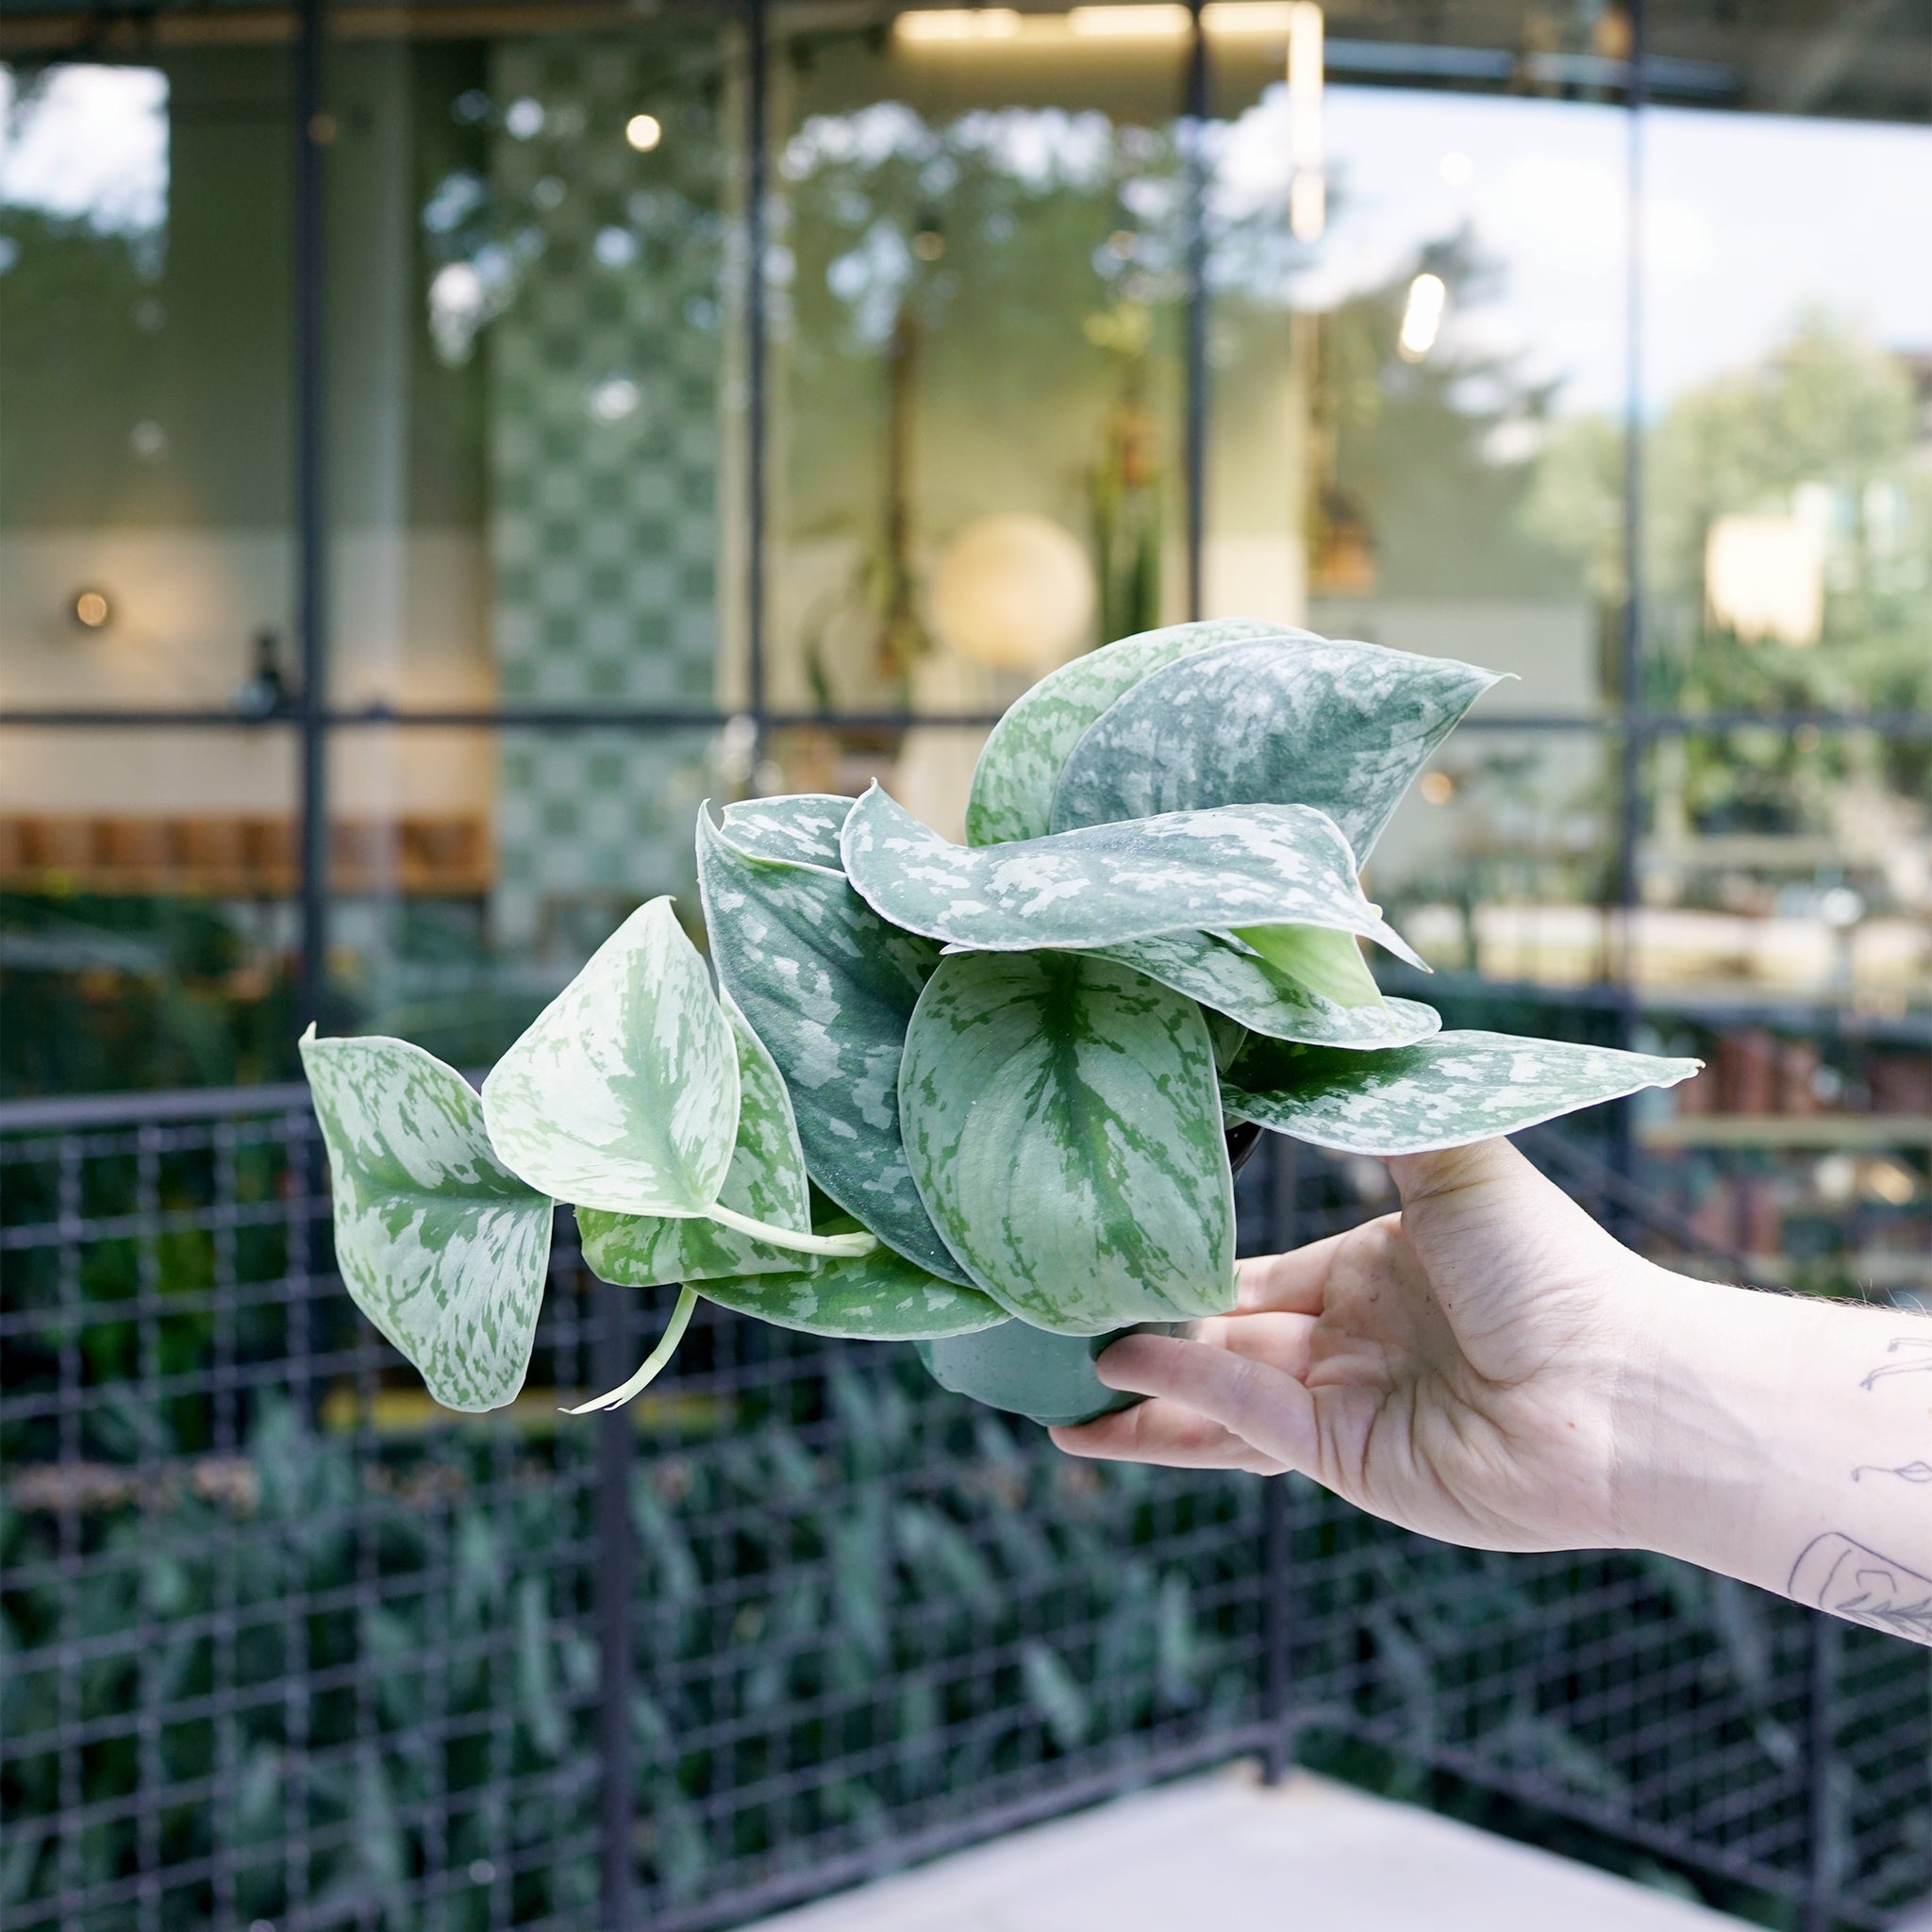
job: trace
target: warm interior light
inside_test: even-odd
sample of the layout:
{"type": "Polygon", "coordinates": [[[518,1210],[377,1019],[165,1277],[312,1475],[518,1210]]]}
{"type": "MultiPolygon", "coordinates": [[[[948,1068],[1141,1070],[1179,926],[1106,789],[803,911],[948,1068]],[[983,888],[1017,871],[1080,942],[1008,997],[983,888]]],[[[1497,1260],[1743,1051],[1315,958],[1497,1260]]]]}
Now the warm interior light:
{"type": "Polygon", "coordinates": [[[1191,32],[1192,19],[1189,8],[1182,5],[1151,4],[1124,6],[1108,5],[1078,6],[1066,15],[1068,30],[1077,36],[1091,38],[1145,38],[1180,36],[1191,32]]]}
{"type": "Polygon", "coordinates": [[[1296,240],[1318,240],[1325,225],[1324,142],[1323,126],[1324,50],[1323,11],[1313,0],[1296,0],[1289,8],[1287,73],[1290,156],[1292,172],[1290,193],[1290,226],[1296,240]]]}
{"type": "Polygon", "coordinates": [[[88,630],[101,630],[109,624],[112,614],[111,605],[106,593],[97,589],[90,588],[76,591],[72,604],[72,613],[75,623],[88,630]]]}
{"type": "Polygon", "coordinates": [[[905,41],[929,42],[1000,40],[1015,37],[1021,30],[1021,17],[1015,9],[1000,8],[940,9],[900,13],[893,22],[895,36],[905,41]]]}
{"type": "Polygon", "coordinates": [[[1290,192],[1290,229],[1296,240],[1306,242],[1319,240],[1325,226],[1325,178],[1319,171],[1301,170],[1291,177],[1290,192]]]}
{"type": "Polygon", "coordinates": [[[1430,273],[1419,274],[1410,284],[1400,330],[1398,345],[1403,358],[1414,362],[1423,360],[1436,342],[1446,303],[1446,286],[1441,277],[1430,273]]]}
{"type": "Polygon", "coordinates": [[[1706,595],[1709,621],[1714,628],[1730,630],[1743,641],[1770,641],[1798,648],[1817,643],[1823,632],[1826,554],[1824,534],[1815,521],[1780,513],[1724,513],[1713,518],[1707,527],[1705,558],[1706,595]]]}
{"type": "Polygon", "coordinates": [[[1455,780],[1449,773],[1438,769],[1425,772],[1419,782],[1420,794],[1428,804],[1439,807],[1449,803],[1455,795],[1457,788],[1455,780]]]}
{"type": "Polygon", "coordinates": [[[647,113],[639,113],[629,118],[625,125],[625,135],[629,146],[640,153],[650,152],[658,147],[662,138],[662,126],[658,118],[647,113]]]}
{"type": "Polygon", "coordinates": [[[1059,524],[1035,513],[1007,512],[982,516],[960,530],[942,552],[931,577],[928,601],[933,629],[951,653],[971,662],[1037,675],[1069,658],[1088,639],[1095,603],[1095,582],[1085,546],[1059,524]]]}

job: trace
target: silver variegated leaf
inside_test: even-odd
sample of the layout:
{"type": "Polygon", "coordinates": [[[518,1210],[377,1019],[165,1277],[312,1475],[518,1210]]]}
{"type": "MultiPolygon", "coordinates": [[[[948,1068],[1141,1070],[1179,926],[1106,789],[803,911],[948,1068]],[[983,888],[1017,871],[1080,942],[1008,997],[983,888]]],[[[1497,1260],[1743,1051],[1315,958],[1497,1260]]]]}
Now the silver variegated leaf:
{"type": "Polygon", "coordinates": [[[388,1341],[420,1371],[434,1400],[452,1409],[481,1412],[511,1402],[524,1383],[546,1278],[553,1216],[552,1201],[519,1179],[492,1154],[478,1097],[456,1071],[408,1042],[384,1037],[318,1041],[311,1025],[299,1043],[331,1168],[336,1258],[350,1295],[388,1341]]]}
{"type": "Polygon", "coordinates": [[[1288,652],[1260,641],[1228,643],[1175,662],[1141,680],[1091,724],[1070,753],[1056,786],[1051,817],[1055,832],[1170,812],[1241,804],[1299,804],[1321,809],[1338,824],[1361,865],[1406,789],[1437,747],[1497,675],[1456,660],[1404,653],[1364,643],[1317,640],[1288,652]]]}
{"type": "Polygon", "coordinates": [[[812,864],[841,872],[840,831],[853,802],[849,796],[827,794],[795,794],[732,803],[723,808],[720,829],[726,840],[756,858],[812,864]]]}
{"type": "Polygon", "coordinates": [[[1330,821],[1307,808],[1264,806],[1177,814],[980,848],[956,846],[930,831],[874,785],[853,808],[841,841],[849,879],[861,896],[893,925],[976,950],[1104,947],[1179,930],[1290,922],[1363,933],[1411,961],[1416,958],[1361,894],[1350,848],[1330,821]]]}
{"type": "Polygon", "coordinates": [[[1041,1327],[1073,1335],[1224,1310],[1233,1302],[1233,1196],[1210,1038],[1197,1004],[1115,962],[1075,953],[960,954],[944,958],[922,996],[908,1032],[899,1092],[908,1159],[928,1211],[978,1286],[1008,1309],[1041,1327]]]}
{"type": "MultiPolygon", "coordinates": [[[[678,1284],[709,1278],[798,1270],[805,1259],[796,1249],[780,1248],[707,1217],[625,1216],[579,1206],[576,1214],[585,1262],[601,1279],[626,1286],[678,1284]]],[[[807,1174],[790,1097],[774,1061],[726,992],[724,1006],[737,1054],[741,1096],[737,1141],[718,1200],[740,1215],[775,1227],[811,1230],[807,1174]]]]}
{"type": "Polygon", "coordinates": [[[1050,831],[1054,790],[1063,765],[1083,732],[1117,699],[1146,676],[1187,655],[1239,640],[1313,641],[1313,634],[1256,620],[1213,620],[1169,626],[1123,639],[1074,659],[1042,678],[1008,709],[989,738],[975,768],[965,821],[968,843],[978,846],[1043,836],[1050,831]]]}
{"type": "Polygon", "coordinates": [[[1385,1053],[1359,1053],[1252,1039],[1223,1082],[1228,1117],[1247,1119],[1310,1143],[1347,1152],[1382,1156],[1443,1149],[1511,1133],[1569,1112],[1652,1087],[1670,1087],[1696,1074],[1701,1063],[1573,1043],[1457,1029],[1385,1053]]]}
{"type": "Polygon", "coordinates": [[[740,1115],[737,1056],[730,1029],[698,954],[676,923],[668,898],[656,899],[635,911],[504,1056],[483,1085],[483,1107],[492,1144],[506,1165],[553,1197],[612,1212],[673,1216],[703,1214],[716,1203],[732,1156],[740,1115]]]}
{"type": "Polygon", "coordinates": [[[1105,950],[1100,956],[1117,959],[1199,1001],[1206,1008],[1272,1039],[1311,1042],[1357,1050],[1399,1047],[1425,1038],[1441,1029],[1440,1014],[1426,1005],[1395,998],[1371,1006],[1345,1006],[1321,995],[1264,958],[1243,952],[1208,932],[1160,936],[1105,950]]]}
{"type": "Polygon", "coordinates": [[[899,1127],[897,1085],[906,1024],[939,954],[933,942],[890,925],[860,899],[841,874],[822,867],[758,858],[723,836],[701,810],[697,829],[698,872],[714,962],[723,982],[772,1055],[790,1091],[807,1167],[823,1191],[892,1248],[932,1274],[966,1286],[967,1278],[928,1219],[906,1163],[899,1127]]]}
{"type": "MultiPolygon", "coordinates": [[[[700,1295],[732,1310],[787,1327],[824,1336],[881,1341],[915,1341],[964,1335],[1008,1321],[1007,1311],[975,1289],[942,1280],[883,1245],[862,1258],[824,1260],[806,1270],[698,1281],[700,1295]]],[[[827,1234],[858,1227],[857,1221],[839,1216],[818,1224],[827,1234]]]]}

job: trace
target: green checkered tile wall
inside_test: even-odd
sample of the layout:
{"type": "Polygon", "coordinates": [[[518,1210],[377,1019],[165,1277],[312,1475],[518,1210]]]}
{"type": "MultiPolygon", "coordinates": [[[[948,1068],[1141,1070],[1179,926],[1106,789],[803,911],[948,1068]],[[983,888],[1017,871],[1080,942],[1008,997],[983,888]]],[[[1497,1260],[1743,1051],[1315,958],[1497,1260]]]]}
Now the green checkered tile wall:
{"type": "MultiPolygon", "coordinates": [[[[488,332],[494,641],[505,703],[709,708],[714,702],[718,601],[724,251],[722,105],[716,36],[655,29],[614,38],[500,42],[491,54],[491,183],[509,264],[508,303],[488,332]],[[641,154],[625,141],[626,121],[641,112],[661,120],[660,145],[641,154]]],[[[493,922],[500,943],[528,946],[689,877],[691,809],[707,788],[704,741],[639,731],[585,744],[558,735],[506,746],[501,763],[493,922]]]]}

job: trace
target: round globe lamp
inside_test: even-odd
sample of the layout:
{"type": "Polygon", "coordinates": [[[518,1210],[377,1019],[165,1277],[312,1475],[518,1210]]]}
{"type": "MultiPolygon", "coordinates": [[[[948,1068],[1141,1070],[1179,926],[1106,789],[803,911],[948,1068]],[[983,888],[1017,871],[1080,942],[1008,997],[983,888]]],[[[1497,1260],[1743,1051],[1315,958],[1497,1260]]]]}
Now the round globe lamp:
{"type": "Polygon", "coordinates": [[[1042,673],[1072,658],[1085,641],[1094,612],[1095,590],[1092,569],[1081,543],[1059,524],[1038,514],[1012,512],[984,516],[962,528],[942,553],[930,583],[929,608],[933,629],[948,650],[968,660],[999,670],[1042,673]]]}

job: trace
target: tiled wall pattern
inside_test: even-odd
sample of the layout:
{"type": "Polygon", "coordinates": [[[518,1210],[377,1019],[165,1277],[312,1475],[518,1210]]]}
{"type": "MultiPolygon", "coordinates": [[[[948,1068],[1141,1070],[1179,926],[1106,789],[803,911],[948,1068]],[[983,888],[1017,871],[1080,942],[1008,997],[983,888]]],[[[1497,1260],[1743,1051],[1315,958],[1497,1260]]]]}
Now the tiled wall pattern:
{"type": "MultiPolygon", "coordinates": [[[[713,704],[718,612],[724,144],[715,36],[655,34],[646,39],[532,38],[497,42],[491,74],[491,174],[508,303],[485,334],[489,395],[495,647],[504,703],[708,708],[713,704]],[[625,132],[638,113],[656,115],[663,131],[656,149],[639,153],[625,132]]],[[[542,948],[578,943],[643,894],[679,888],[690,876],[691,814],[707,788],[707,739],[640,732],[599,734],[593,744],[554,734],[505,738],[496,830],[500,874],[491,908],[498,944],[542,948]]]]}

